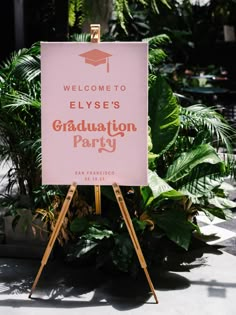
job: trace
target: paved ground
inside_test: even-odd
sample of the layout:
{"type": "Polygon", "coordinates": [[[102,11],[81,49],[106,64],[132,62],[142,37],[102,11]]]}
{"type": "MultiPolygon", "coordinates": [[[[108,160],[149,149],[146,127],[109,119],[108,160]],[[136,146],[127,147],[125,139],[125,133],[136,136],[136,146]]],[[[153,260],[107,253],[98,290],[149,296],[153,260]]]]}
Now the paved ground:
{"type": "Polygon", "coordinates": [[[31,299],[27,297],[40,264],[38,260],[25,260],[0,258],[0,314],[16,315],[59,314],[89,314],[96,313],[113,315],[122,311],[128,314],[145,314],[186,315],[232,315],[236,314],[236,275],[235,271],[236,263],[236,257],[215,248],[211,253],[194,252],[199,258],[192,263],[186,265],[183,271],[152,270],[150,274],[152,278],[159,301],[159,305],[155,305],[153,297],[149,294],[148,286],[142,272],[137,280],[122,276],[104,274],[93,269],[74,269],[56,261],[50,261],[46,266],[31,299]]]}

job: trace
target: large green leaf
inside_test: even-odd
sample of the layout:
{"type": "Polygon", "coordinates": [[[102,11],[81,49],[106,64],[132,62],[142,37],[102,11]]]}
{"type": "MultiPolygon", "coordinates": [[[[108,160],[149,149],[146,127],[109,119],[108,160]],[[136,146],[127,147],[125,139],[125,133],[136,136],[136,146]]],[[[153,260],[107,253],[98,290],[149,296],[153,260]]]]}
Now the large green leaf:
{"type": "Polygon", "coordinates": [[[156,162],[155,164],[156,159],[158,156],[158,155],[152,152],[151,151],[153,147],[151,136],[151,129],[149,125],[148,127],[148,167],[151,169],[155,169],[156,167],[156,162]]]}
{"type": "Polygon", "coordinates": [[[132,262],[133,257],[134,253],[134,248],[128,233],[124,233],[116,235],[114,240],[115,242],[114,248],[112,249],[111,254],[112,260],[115,266],[116,266],[121,270],[127,272],[132,262]]]}
{"type": "Polygon", "coordinates": [[[173,189],[167,182],[157,175],[157,173],[153,171],[149,170],[148,171],[148,184],[152,192],[153,197],[156,198],[161,194],[164,192],[167,192],[173,190],[173,189]]]}
{"type": "Polygon", "coordinates": [[[105,238],[110,238],[113,234],[114,233],[110,230],[104,229],[98,229],[93,226],[92,226],[90,227],[89,227],[85,234],[82,235],[82,238],[89,240],[101,240],[105,238]]]}
{"type": "Polygon", "coordinates": [[[236,208],[236,202],[233,201],[226,198],[219,197],[215,196],[215,197],[208,200],[209,204],[221,209],[223,209],[236,208]]]}
{"type": "Polygon", "coordinates": [[[70,230],[74,233],[80,233],[84,231],[88,228],[89,224],[89,222],[87,218],[85,217],[77,218],[79,217],[75,218],[71,223],[70,226],[70,230]]]}
{"type": "Polygon", "coordinates": [[[166,151],[174,142],[178,133],[180,124],[179,113],[179,107],[176,99],[170,87],[166,81],[161,75],[152,80],[151,85],[149,89],[149,113],[150,121],[149,121],[151,129],[153,148],[154,153],[160,154],[166,151]]]}
{"type": "Polygon", "coordinates": [[[209,205],[211,206],[201,206],[201,209],[211,221],[215,218],[213,217],[217,217],[224,220],[231,219],[232,219],[232,212],[230,210],[226,209],[227,210],[219,208],[209,205]]]}
{"type": "Polygon", "coordinates": [[[144,187],[141,188],[141,192],[143,199],[144,202],[146,206],[150,205],[154,200],[158,201],[158,199],[162,199],[166,198],[173,199],[178,199],[184,196],[183,195],[183,194],[173,189],[167,182],[157,175],[157,173],[153,171],[149,170],[148,171],[148,186],[144,187]]]}
{"type": "Polygon", "coordinates": [[[184,212],[177,209],[171,208],[173,209],[167,209],[161,213],[160,213],[156,215],[155,216],[156,225],[160,227],[161,229],[165,231],[167,237],[180,246],[187,250],[189,246],[191,239],[192,235],[192,231],[197,228],[197,227],[187,220],[186,214],[184,212]]]}
{"type": "Polygon", "coordinates": [[[215,150],[211,145],[207,144],[204,144],[200,145],[196,148],[190,151],[182,153],[173,163],[173,164],[169,166],[166,177],[165,179],[169,182],[175,182],[186,176],[197,166],[204,163],[215,164],[219,164],[220,167],[224,168],[224,163],[217,154],[215,150]]]}
{"type": "Polygon", "coordinates": [[[204,196],[208,196],[210,192],[217,188],[221,185],[224,180],[224,178],[221,173],[221,169],[220,164],[206,164],[206,163],[198,166],[193,169],[183,180],[178,182],[178,190],[187,195],[191,196],[193,195],[198,198],[204,196]]]}
{"type": "Polygon", "coordinates": [[[73,254],[68,254],[68,256],[69,258],[75,256],[76,258],[80,258],[85,255],[87,254],[91,254],[98,245],[98,243],[94,241],[90,240],[82,239],[76,244],[75,250],[73,254]]]}

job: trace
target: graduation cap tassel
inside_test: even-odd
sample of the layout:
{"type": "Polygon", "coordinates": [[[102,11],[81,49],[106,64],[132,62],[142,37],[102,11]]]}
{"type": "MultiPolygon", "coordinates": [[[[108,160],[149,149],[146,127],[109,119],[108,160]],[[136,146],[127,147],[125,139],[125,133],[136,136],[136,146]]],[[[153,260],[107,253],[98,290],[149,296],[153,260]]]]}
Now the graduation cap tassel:
{"type": "Polygon", "coordinates": [[[109,67],[110,69],[109,64],[109,58],[107,58],[107,73],[109,73],[109,67]]]}

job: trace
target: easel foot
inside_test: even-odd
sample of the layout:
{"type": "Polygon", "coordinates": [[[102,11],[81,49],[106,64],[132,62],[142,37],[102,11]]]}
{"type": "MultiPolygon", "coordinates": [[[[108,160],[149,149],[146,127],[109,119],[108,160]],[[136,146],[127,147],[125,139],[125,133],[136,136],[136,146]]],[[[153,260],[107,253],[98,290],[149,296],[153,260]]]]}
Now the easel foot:
{"type": "Polygon", "coordinates": [[[152,282],[149,274],[147,268],[143,268],[144,272],[150,288],[155,300],[156,304],[160,303],[159,302],[157,298],[157,296],[152,282]]]}

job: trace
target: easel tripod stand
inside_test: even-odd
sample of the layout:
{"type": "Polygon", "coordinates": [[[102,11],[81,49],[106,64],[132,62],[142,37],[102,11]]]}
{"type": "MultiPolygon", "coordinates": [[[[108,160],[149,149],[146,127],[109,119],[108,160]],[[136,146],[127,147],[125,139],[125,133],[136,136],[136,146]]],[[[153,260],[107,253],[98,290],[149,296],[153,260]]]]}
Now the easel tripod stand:
{"type": "MultiPolygon", "coordinates": [[[[144,257],[130,216],[124,199],[122,193],[118,184],[114,183],[112,186],[114,191],[115,196],[128,231],[135,250],[140,264],[143,269],[148,283],[151,291],[154,297],[156,304],[158,301],[153,284],[147,269],[147,265],[144,257]]],[[[30,299],[36,287],[39,280],[44,267],[47,263],[49,257],[60,230],[69,207],[74,195],[77,185],[76,183],[72,183],[68,191],[61,210],[59,215],[54,229],[51,235],[45,251],[41,261],[41,264],[32,286],[29,297],[30,299]]],[[[100,42],[100,25],[96,24],[92,24],[90,29],[91,35],[91,42],[96,43],[100,42]]],[[[95,185],[95,206],[97,215],[101,214],[101,190],[99,185],[95,185]]]]}

